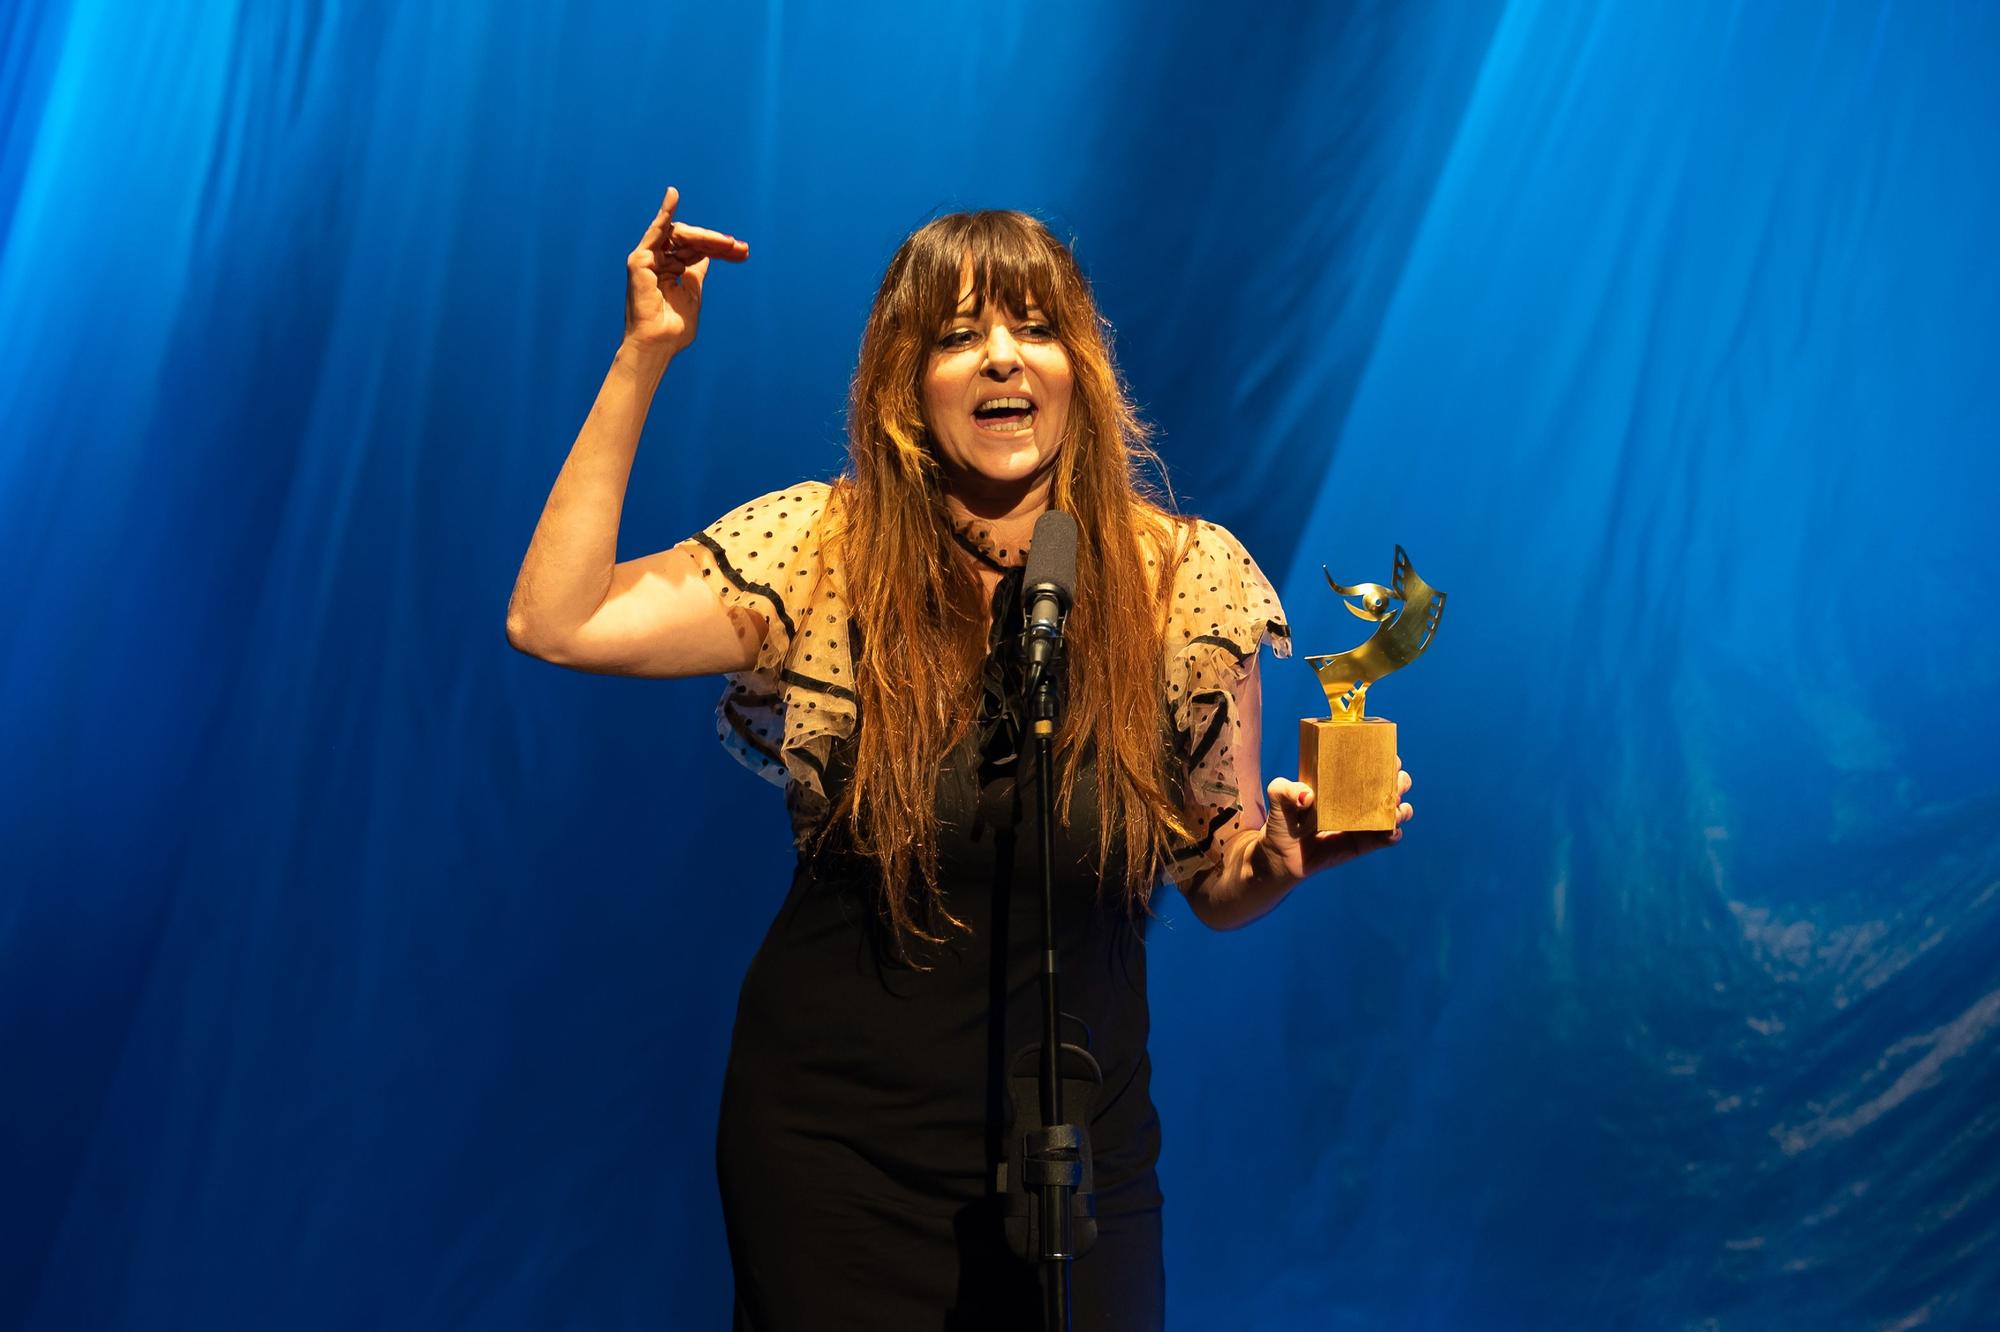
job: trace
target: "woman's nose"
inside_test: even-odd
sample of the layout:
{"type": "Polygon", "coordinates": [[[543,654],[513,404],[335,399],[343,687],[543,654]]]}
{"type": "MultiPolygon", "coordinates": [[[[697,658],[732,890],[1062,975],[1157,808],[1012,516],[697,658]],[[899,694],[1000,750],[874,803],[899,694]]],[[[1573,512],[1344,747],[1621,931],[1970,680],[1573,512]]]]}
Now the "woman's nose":
{"type": "Polygon", "coordinates": [[[1019,349],[1010,332],[1002,325],[996,325],[991,331],[986,341],[986,372],[997,378],[1006,378],[1019,366],[1019,349]]]}

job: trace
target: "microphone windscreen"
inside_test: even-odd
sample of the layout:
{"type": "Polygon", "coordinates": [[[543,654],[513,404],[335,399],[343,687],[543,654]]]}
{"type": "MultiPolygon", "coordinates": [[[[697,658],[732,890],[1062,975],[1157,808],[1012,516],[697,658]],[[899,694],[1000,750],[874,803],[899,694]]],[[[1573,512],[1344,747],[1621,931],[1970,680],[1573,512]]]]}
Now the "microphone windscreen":
{"type": "Polygon", "coordinates": [[[1033,531],[1024,576],[1024,589],[1031,594],[1037,588],[1052,587],[1058,590],[1066,607],[1073,602],[1077,559],[1078,530],[1074,519],[1065,513],[1049,509],[1040,516],[1033,531]]]}

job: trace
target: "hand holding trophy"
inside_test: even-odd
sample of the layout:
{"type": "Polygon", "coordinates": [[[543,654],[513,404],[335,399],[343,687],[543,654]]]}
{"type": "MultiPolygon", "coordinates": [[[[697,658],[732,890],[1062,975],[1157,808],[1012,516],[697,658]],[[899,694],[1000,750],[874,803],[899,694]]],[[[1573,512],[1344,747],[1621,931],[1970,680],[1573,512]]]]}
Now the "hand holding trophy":
{"type": "Polygon", "coordinates": [[[1312,812],[1316,833],[1395,830],[1399,800],[1396,728],[1392,721],[1364,716],[1365,697],[1371,684],[1414,660],[1430,645],[1447,597],[1416,575],[1405,551],[1397,545],[1391,586],[1369,583],[1341,586],[1323,569],[1328,582],[1349,612],[1378,626],[1367,642],[1347,652],[1305,658],[1314,668],[1330,706],[1332,717],[1302,719],[1300,727],[1300,780],[1314,788],[1312,812]]]}

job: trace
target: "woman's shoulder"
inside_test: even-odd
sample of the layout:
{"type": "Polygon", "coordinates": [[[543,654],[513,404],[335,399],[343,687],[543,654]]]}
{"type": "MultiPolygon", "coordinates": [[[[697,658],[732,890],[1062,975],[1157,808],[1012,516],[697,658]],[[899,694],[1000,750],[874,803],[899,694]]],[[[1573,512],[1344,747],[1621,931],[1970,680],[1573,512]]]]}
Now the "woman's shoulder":
{"type": "Polygon", "coordinates": [[[769,623],[784,631],[780,634],[765,633],[766,655],[783,648],[793,628],[793,612],[818,598],[828,570],[824,552],[830,536],[826,515],[835,502],[836,484],[811,479],[772,491],[738,505],[692,535],[686,544],[724,599],[748,598],[769,623]]]}
{"type": "Polygon", "coordinates": [[[1200,517],[1191,517],[1187,519],[1189,525],[1190,561],[1198,563],[1228,563],[1255,569],[1256,563],[1244,543],[1229,529],[1220,523],[1200,517]]]}
{"type": "Polygon", "coordinates": [[[1289,631],[1278,593],[1244,543],[1225,525],[1196,516],[1160,512],[1154,528],[1172,547],[1168,565],[1170,581],[1165,594],[1170,629],[1169,641],[1226,643],[1239,658],[1253,653],[1259,644],[1268,644],[1282,656],[1289,650],[1289,631]]]}
{"type": "Polygon", "coordinates": [[[757,518],[773,523],[797,524],[814,522],[822,516],[829,506],[837,483],[809,479],[798,481],[784,488],[770,491],[740,504],[726,512],[706,529],[713,536],[720,535],[720,529],[735,528],[740,536],[743,524],[757,518]]]}
{"type": "Polygon", "coordinates": [[[692,543],[706,548],[730,571],[775,573],[788,570],[792,578],[816,561],[826,529],[826,518],[834,506],[837,483],[805,479],[787,487],[762,494],[727,511],[692,536],[692,543]]]}
{"type": "Polygon", "coordinates": [[[1150,503],[1140,511],[1139,527],[1149,558],[1158,559],[1176,585],[1214,575],[1226,569],[1244,570],[1264,582],[1262,572],[1242,541],[1224,525],[1202,517],[1174,512],[1150,503]]]}

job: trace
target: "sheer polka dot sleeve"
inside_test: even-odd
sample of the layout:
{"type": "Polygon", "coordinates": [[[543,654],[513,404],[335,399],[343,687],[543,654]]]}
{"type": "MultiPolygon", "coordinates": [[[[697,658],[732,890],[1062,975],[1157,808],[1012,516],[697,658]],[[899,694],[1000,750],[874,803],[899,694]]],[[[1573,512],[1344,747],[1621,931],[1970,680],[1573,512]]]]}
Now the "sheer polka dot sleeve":
{"type": "Polygon", "coordinates": [[[1257,651],[1267,644],[1278,658],[1291,655],[1290,631],[1275,589],[1237,539],[1218,524],[1197,522],[1187,554],[1176,569],[1170,597],[1165,685],[1175,732],[1175,760],[1181,776],[1181,814],[1191,836],[1176,849],[1168,875],[1183,886],[1205,869],[1220,864],[1220,848],[1240,823],[1245,799],[1238,786],[1236,753],[1243,731],[1244,687],[1257,651]]]}
{"type": "Polygon", "coordinates": [[[727,749],[744,765],[787,790],[796,827],[805,827],[824,806],[823,771],[833,742],[852,733],[855,716],[849,617],[834,572],[821,547],[831,487],[817,480],[767,494],[731,512],[689,539],[702,574],[726,606],[745,610],[761,622],[764,637],[754,667],[729,675],[717,709],[717,734],[727,749]]]}

